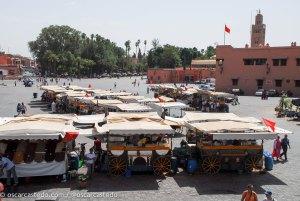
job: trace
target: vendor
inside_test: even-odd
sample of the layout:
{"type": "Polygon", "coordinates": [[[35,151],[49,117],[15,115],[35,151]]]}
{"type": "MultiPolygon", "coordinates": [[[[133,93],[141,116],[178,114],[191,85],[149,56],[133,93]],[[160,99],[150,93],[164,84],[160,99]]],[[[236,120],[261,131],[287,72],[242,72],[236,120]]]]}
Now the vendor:
{"type": "Polygon", "coordinates": [[[89,153],[85,154],[85,163],[87,167],[88,171],[87,172],[88,177],[91,178],[94,172],[94,165],[96,158],[96,156],[94,152],[93,148],[90,148],[89,153]]]}
{"type": "Polygon", "coordinates": [[[94,138],[94,148],[96,152],[101,152],[102,150],[101,144],[101,140],[95,137],[94,138]]]}
{"type": "Polygon", "coordinates": [[[14,186],[17,186],[18,182],[18,179],[15,168],[15,164],[9,159],[6,157],[4,157],[0,156],[0,167],[1,167],[6,170],[7,176],[7,185],[10,186],[11,184],[11,176],[13,176],[14,180],[14,186]]]}

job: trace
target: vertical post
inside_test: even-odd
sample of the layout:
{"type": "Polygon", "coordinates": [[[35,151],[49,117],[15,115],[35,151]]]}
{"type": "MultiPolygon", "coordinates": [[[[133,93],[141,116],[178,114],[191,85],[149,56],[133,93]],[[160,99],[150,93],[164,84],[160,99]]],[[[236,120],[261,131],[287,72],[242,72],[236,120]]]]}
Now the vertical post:
{"type": "Polygon", "coordinates": [[[224,46],[225,44],[225,29],[226,25],[224,25],[224,46]]]}

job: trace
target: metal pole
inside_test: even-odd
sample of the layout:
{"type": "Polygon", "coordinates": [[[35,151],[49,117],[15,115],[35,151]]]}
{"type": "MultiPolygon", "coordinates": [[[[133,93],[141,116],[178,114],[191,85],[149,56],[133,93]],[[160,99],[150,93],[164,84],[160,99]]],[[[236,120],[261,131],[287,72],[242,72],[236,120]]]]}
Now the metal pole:
{"type": "Polygon", "coordinates": [[[225,44],[225,30],[226,24],[224,27],[224,46],[225,44]]]}

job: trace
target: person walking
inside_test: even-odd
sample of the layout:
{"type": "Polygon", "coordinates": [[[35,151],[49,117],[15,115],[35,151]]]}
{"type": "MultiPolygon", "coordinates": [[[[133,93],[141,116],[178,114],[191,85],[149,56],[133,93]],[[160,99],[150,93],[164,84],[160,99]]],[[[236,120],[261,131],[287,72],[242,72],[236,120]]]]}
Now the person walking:
{"type": "Polygon", "coordinates": [[[13,175],[14,182],[14,186],[17,186],[18,182],[18,179],[17,174],[15,169],[15,165],[11,160],[6,157],[4,157],[0,156],[0,165],[2,168],[6,170],[7,178],[7,185],[10,186],[11,186],[11,178],[13,175]]]}
{"type": "Polygon", "coordinates": [[[21,112],[23,116],[26,112],[27,110],[27,109],[24,103],[22,101],[21,108],[21,112]]]}
{"type": "Polygon", "coordinates": [[[277,159],[275,160],[278,161],[280,157],[281,147],[281,145],[280,136],[276,136],[278,137],[274,140],[273,148],[272,157],[277,159]]]}
{"type": "Polygon", "coordinates": [[[258,201],[257,194],[253,191],[253,187],[254,188],[252,184],[248,184],[246,189],[242,194],[242,196],[241,201],[258,201]]]}
{"type": "Polygon", "coordinates": [[[281,158],[284,154],[285,160],[286,162],[287,160],[287,149],[290,148],[291,148],[290,145],[289,140],[287,135],[286,133],[284,137],[281,141],[281,146],[283,151],[280,155],[281,158]]]}
{"type": "Polygon", "coordinates": [[[20,103],[18,103],[17,106],[17,114],[18,112],[17,116],[18,116],[22,113],[21,112],[22,107],[20,103]]]}
{"type": "Polygon", "coordinates": [[[91,178],[93,174],[94,170],[94,165],[96,158],[96,156],[94,152],[93,148],[90,148],[89,153],[85,154],[85,163],[87,167],[88,171],[87,172],[88,177],[91,178]]]}
{"type": "Polygon", "coordinates": [[[272,192],[270,191],[266,191],[265,194],[266,198],[262,201],[278,201],[272,197],[272,192]]]}

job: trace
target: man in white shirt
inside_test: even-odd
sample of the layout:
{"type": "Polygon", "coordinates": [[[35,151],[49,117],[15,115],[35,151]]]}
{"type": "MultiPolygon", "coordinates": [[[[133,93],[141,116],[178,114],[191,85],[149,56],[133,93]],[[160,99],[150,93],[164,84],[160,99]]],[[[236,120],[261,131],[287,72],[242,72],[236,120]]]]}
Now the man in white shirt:
{"type": "Polygon", "coordinates": [[[11,184],[11,176],[13,176],[14,180],[14,185],[16,186],[18,183],[18,179],[15,168],[15,164],[10,160],[6,157],[4,157],[0,156],[0,166],[4,169],[6,170],[7,176],[7,185],[10,186],[11,184]]]}
{"type": "Polygon", "coordinates": [[[87,174],[90,179],[94,171],[94,165],[96,158],[96,156],[94,152],[93,148],[90,148],[89,153],[85,154],[85,163],[88,169],[87,174]]]}

